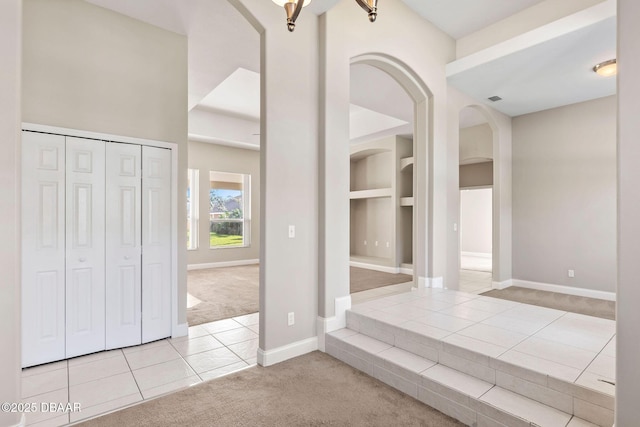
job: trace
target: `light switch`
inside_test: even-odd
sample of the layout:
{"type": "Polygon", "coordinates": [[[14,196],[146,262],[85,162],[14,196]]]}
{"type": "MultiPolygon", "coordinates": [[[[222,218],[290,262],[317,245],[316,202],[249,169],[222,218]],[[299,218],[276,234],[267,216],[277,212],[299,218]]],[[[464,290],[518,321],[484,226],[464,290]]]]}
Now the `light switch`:
{"type": "Polygon", "coordinates": [[[295,225],[289,225],[288,232],[288,237],[291,238],[295,238],[295,225]]]}

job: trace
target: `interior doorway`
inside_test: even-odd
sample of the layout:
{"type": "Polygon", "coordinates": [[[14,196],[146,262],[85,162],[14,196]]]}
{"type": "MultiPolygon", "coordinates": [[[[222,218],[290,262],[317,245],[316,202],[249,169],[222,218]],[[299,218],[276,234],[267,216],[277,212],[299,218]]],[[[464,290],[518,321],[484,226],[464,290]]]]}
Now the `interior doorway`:
{"type": "Polygon", "coordinates": [[[469,188],[460,190],[460,266],[462,270],[492,272],[492,196],[493,191],[491,187],[485,188],[469,188]]]}
{"type": "Polygon", "coordinates": [[[466,107],[460,113],[459,152],[459,257],[459,290],[471,293],[481,293],[491,289],[493,277],[495,240],[494,195],[493,189],[494,177],[494,132],[482,113],[473,107],[466,107]]]}

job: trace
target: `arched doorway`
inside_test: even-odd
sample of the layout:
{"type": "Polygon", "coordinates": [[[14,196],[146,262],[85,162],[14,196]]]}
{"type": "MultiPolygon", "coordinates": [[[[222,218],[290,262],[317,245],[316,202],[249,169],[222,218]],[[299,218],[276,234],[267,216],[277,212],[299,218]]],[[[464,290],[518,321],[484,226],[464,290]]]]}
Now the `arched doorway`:
{"type": "Polygon", "coordinates": [[[486,118],[479,110],[472,107],[464,107],[459,114],[459,220],[458,224],[460,273],[458,290],[471,293],[480,293],[490,289],[492,285],[493,237],[493,131],[486,118]]]}

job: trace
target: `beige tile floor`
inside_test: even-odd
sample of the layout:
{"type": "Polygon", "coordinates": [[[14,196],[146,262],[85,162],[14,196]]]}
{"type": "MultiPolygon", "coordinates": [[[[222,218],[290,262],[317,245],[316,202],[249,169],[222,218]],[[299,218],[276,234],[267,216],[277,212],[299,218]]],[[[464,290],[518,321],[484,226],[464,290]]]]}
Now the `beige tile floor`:
{"type": "Polygon", "coordinates": [[[615,387],[601,380],[615,382],[615,321],[547,308],[487,297],[465,292],[442,289],[424,289],[387,296],[353,305],[352,310],[373,318],[418,332],[424,335],[496,358],[610,395],[615,395],[615,387]]]}
{"type": "Polygon", "coordinates": [[[479,294],[492,289],[492,273],[483,271],[465,270],[460,270],[459,279],[459,291],[475,294],[479,294]]]}
{"type": "Polygon", "coordinates": [[[26,369],[22,371],[22,402],[35,403],[39,409],[42,402],[79,403],[81,411],[64,414],[38,411],[27,414],[27,424],[40,427],[64,425],[85,419],[211,379],[255,364],[258,345],[258,313],[190,327],[188,336],[174,339],[166,339],[143,345],[102,352],[26,369]]]}

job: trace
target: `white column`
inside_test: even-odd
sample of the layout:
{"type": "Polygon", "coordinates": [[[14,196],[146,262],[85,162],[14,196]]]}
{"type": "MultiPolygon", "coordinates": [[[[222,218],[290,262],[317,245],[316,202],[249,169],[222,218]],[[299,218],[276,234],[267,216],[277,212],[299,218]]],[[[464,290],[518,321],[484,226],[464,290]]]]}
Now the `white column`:
{"type": "MultiPolygon", "coordinates": [[[[22,2],[18,0],[3,0],[0,4],[0,55],[2,62],[0,73],[0,140],[2,151],[0,158],[0,210],[2,217],[0,224],[0,276],[2,280],[0,287],[0,338],[3,349],[0,353],[0,402],[20,402],[20,272],[21,268],[20,209],[20,133],[21,111],[20,101],[21,75],[21,52],[22,2]]],[[[0,412],[0,426],[16,426],[21,420],[20,414],[0,412]]]]}
{"type": "Polygon", "coordinates": [[[640,82],[637,77],[640,72],[640,27],[637,22],[640,17],[640,3],[636,0],[618,0],[618,61],[619,65],[618,84],[618,274],[617,301],[617,333],[616,402],[615,413],[616,425],[621,427],[637,425],[640,415],[640,370],[637,365],[640,358],[640,342],[636,325],[640,324],[640,311],[637,306],[640,299],[640,264],[637,259],[640,252],[640,194],[637,189],[640,178],[640,170],[638,163],[640,156],[640,121],[638,121],[640,90],[640,82]]]}

